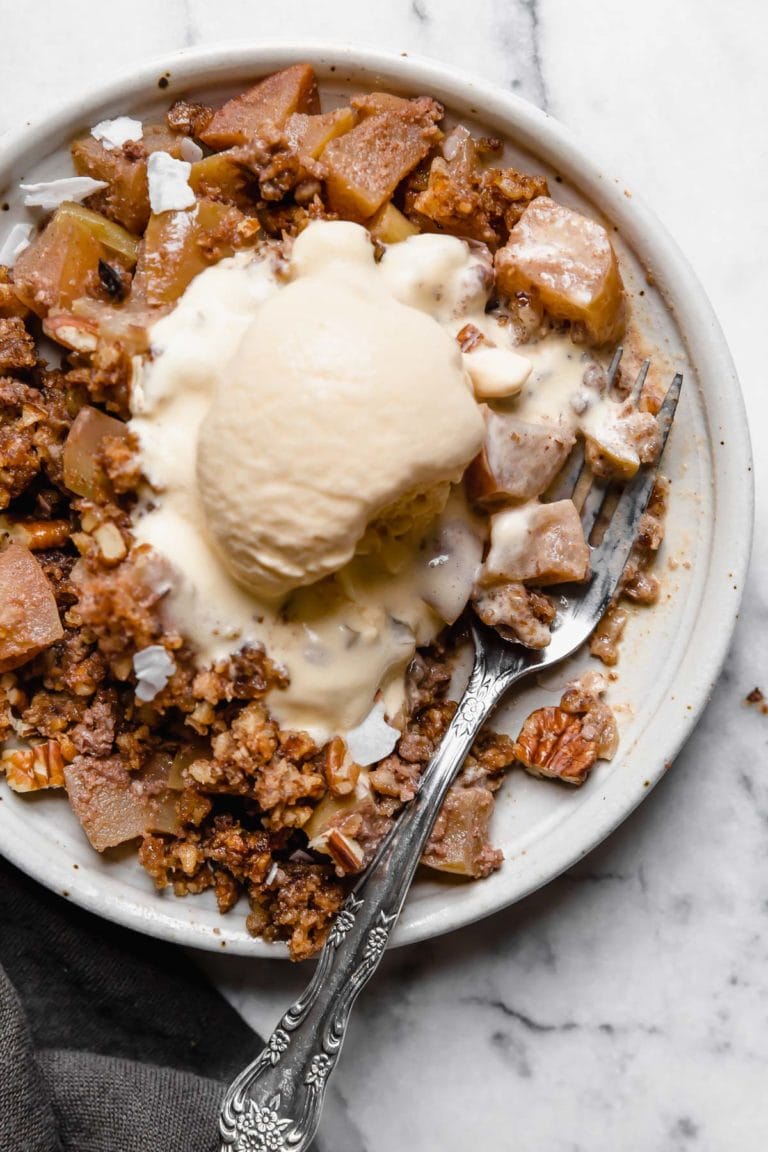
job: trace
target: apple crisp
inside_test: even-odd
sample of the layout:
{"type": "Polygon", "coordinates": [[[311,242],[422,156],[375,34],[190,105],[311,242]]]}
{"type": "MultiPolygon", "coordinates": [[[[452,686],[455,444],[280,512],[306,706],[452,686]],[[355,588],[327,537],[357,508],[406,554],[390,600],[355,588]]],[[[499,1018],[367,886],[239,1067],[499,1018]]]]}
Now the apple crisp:
{"type": "MultiPolygon", "coordinates": [[[[552,198],[545,176],[502,166],[500,142],[448,122],[438,101],[373,91],[323,110],[312,67],[300,63],[264,79],[218,108],[177,99],[161,123],[105,120],[70,146],[75,175],[23,189],[40,225],[0,266],[0,769],[14,792],[61,789],[95,851],[131,842],[156,886],[183,896],[211,889],[222,913],[247,898],[249,932],[285,942],[297,960],[315,952],[355,878],[410,799],[453,714],[451,680],[470,614],[529,648],[546,648],[557,606],[548,588],[589,578],[590,549],[574,502],[545,496],[578,441],[595,476],[622,482],[659,454],[654,395],[628,398],[605,368],[625,329],[630,305],[607,229],[552,198]],[[54,367],[42,339],[58,345],[62,362],[54,367]],[[330,424],[340,433],[320,451],[330,424]]],[[[513,767],[572,785],[583,785],[596,761],[613,757],[619,737],[598,676],[569,687],[558,706],[533,711],[516,738],[487,730],[478,738],[445,804],[423,859],[428,869],[479,880],[502,865],[489,833],[495,793],[513,767]]],[[[663,538],[666,483],[659,479],[616,601],[590,641],[594,657],[613,666],[631,603],[651,605],[659,594],[652,563],[663,538]]]]}

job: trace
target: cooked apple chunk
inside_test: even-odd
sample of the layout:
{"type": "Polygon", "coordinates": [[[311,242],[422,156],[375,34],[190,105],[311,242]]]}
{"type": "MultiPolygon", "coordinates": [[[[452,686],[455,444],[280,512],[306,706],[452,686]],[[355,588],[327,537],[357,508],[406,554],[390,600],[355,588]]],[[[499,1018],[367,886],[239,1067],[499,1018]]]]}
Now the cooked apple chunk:
{"type": "Polygon", "coordinates": [[[78,203],[64,202],[57,211],[57,218],[62,221],[71,220],[93,235],[112,256],[117,256],[129,269],[135,265],[139,246],[139,238],[109,218],[78,203]]]}
{"type": "Polygon", "coordinates": [[[575,442],[574,434],[564,426],[533,423],[526,422],[511,414],[498,412],[486,406],[482,409],[485,421],[485,433],[482,451],[470,466],[466,476],[467,491],[471,499],[484,507],[511,500],[523,502],[534,499],[543,493],[563,466],[575,442]]]}
{"type": "Polygon", "coordinates": [[[128,426],[122,421],[109,416],[95,408],[85,405],[78,414],[65,441],[62,455],[64,482],[72,492],[92,500],[102,499],[111,491],[108,478],[100,462],[100,454],[105,440],[109,438],[128,441],[130,437],[128,426]]]}
{"type": "Polygon", "coordinates": [[[398,101],[398,106],[366,116],[355,128],[329,143],[320,156],[326,171],[326,187],[331,208],[343,216],[354,219],[368,219],[391,198],[398,185],[428,153],[441,134],[435,123],[440,114],[439,105],[417,101],[398,101]]]}
{"type": "Polygon", "coordinates": [[[44,229],[18,257],[14,270],[14,288],[19,300],[43,318],[52,310],[69,310],[75,301],[99,289],[99,260],[107,261],[119,276],[120,269],[129,269],[135,261],[139,242],[125,230],[99,214],[76,204],[65,202],[52,216],[44,229]]]}
{"type": "Polygon", "coordinates": [[[390,200],[370,219],[368,227],[372,237],[385,244],[399,243],[413,235],[418,234],[419,230],[390,200]]]}
{"type": "Polygon", "coordinates": [[[288,141],[296,150],[300,156],[315,160],[332,140],[350,131],[355,125],[357,117],[351,108],[345,107],[329,112],[316,115],[308,115],[304,113],[294,113],[288,117],[285,126],[285,135],[288,141]]]}
{"type": "Polygon", "coordinates": [[[631,479],[639,469],[640,465],[654,462],[658,455],[660,444],[658,424],[651,412],[632,410],[628,405],[626,411],[620,411],[613,419],[597,418],[585,420],[585,456],[593,474],[602,478],[624,481],[631,479]]]}
{"type": "Polygon", "coordinates": [[[491,547],[477,580],[480,585],[509,581],[542,585],[585,580],[589,570],[589,552],[578,513],[571,499],[542,504],[532,504],[499,512],[491,517],[491,547]]]}
{"type": "Polygon", "coordinates": [[[489,789],[479,786],[464,788],[454,786],[448,794],[422,858],[422,863],[435,870],[461,876],[480,878],[488,875],[501,865],[503,857],[500,851],[491,847],[489,839],[489,827],[494,807],[494,798],[489,789]]]}
{"type": "Polygon", "coordinates": [[[92,846],[99,852],[152,832],[178,833],[180,826],[177,811],[178,792],[168,786],[173,757],[161,752],[153,755],[139,773],[128,773],[120,757],[108,758],[80,755],[64,767],[64,777],[70,804],[92,846]]]}
{"type": "Polygon", "coordinates": [[[188,182],[193,190],[198,196],[246,207],[250,205],[251,199],[247,192],[248,175],[237,161],[231,150],[212,154],[192,163],[188,182]]]}
{"type": "Polygon", "coordinates": [[[531,362],[524,356],[511,350],[486,344],[481,345],[463,353],[463,362],[472,382],[474,394],[478,400],[496,400],[508,398],[518,394],[530,374],[532,367],[531,362]]]}
{"type": "Polygon", "coordinates": [[[39,563],[28,549],[16,543],[11,543],[0,554],[0,673],[20,666],[64,636],[52,587],[39,563]]]}
{"type": "Polygon", "coordinates": [[[215,112],[209,124],[200,134],[200,139],[210,147],[217,150],[245,144],[254,139],[267,123],[281,129],[292,113],[319,113],[319,98],[315,76],[310,64],[297,64],[267,77],[243,93],[231,99],[215,112]]]}
{"type": "Polygon", "coordinates": [[[76,173],[108,182],[109,187],[89,198],[89,205],[132,232],[141,233],[146,226],[150,213],[147,174],[147,156],[153,152],[165,151],[178,160],[182,158],[182,137],[173,133],[163,125],[146,125],[140,142],[120,149],[110,149],[90,135],[77,139],[70,148],[76,173]]]}
{"type": "Polygon", "coordinates": [[[153,307],[173,304],[183,293],[193,278],[206,267],[234,253],[237,249],[254,241],[259,231],[258,221],[243,215],[236,207],[203,198],[189,209],[165,212],[151,217],[146,230],[134,280],[132,298],[134,302],[145,303],[153,307]]]}
{"type": "Polygon", "coordinates": [[[87,293],[88,288],[98,274],[98,263],[105,251],[92,232],[76,220],[62,215],[60,209],[51,219],[46,227],[18,257],[14,271],[15,294],[33,311],[43,317],[53,308],[69,308],[74,301],[87,293]]]}
{"type": "Polygon", "coordinates": [[[624,331],[625,305],[623,286],[616,256],[605,228],[584,216],[545,197],[538,197],[531,203],[510,233],[507,244],[497,252],[495,259],[498,285],[501,291],[511,296],[518,292],[536,292],[552,318],[570,321],[581,326],[591,344],[600,345],[617,341],[624,331]]]}

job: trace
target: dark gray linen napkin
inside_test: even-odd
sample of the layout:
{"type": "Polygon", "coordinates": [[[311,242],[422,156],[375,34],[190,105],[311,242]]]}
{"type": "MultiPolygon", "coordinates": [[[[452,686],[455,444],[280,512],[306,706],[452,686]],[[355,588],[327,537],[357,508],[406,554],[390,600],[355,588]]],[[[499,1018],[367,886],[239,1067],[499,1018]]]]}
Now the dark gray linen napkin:
{"type": "Polygon", "coordinates": [[[0,859],[0,1152],[213,1152],[217,1147],[218,1110],[226,1083],[260,1050],[262,1042],[195,969],[183,951],[101,921],[39,887],[0,859]]]}

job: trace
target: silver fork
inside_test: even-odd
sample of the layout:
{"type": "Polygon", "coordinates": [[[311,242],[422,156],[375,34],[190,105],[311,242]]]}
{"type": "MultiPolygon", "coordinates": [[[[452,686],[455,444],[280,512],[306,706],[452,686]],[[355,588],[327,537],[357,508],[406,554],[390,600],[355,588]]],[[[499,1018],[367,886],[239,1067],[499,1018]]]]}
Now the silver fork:
{"type": "MultiPolygon", "coordinates": [[[[600,542],[592,551],[592,576],[583,586],[564,585],[549,647],[537,652],[502,639],[497,632],[476,621],[471,628],[476,658],[467,686],[439,747],[423,774],[418,795],[405,809],[336,917],[307,989],[286,1012],[259,1057],[234,1080],[223,1102],[220,1121],[221,1152],[305,1152],[317,1129],[329,1076],[337,1063],[354,1001],[379,965],[442,804],[482,726],[508,689],[527,675],[551,667],[575,652],[592,633],[615,593],[655,480],[655,468],[643,467],[624,488],[600,542]]],[[[678,402],[683,376],[675,375],[658,416],[663,451],[678,402]]],[[[572,494],[585,464],[578,449],[549,495],[559,499],[572,494]]],[[[587,539],[600,513],[607,487],[594,482],[583,503],[581,513],[587,539]]],[[[632,394],[638,397],[649,365],[644,363],[632,394]]],[[[609,382],[616,378],[620,349],[610,367],[609,382]]]]}

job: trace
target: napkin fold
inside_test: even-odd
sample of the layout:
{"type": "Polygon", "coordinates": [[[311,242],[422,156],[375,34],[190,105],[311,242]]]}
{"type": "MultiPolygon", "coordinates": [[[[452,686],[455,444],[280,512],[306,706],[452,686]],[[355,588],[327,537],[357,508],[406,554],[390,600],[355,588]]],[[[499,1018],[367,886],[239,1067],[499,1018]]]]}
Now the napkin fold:
{"type": "Polygon", "coordinates": [[[0,1152],[215,1152],[218,1148],[218,1111],[226,1084],[262,1048],[262,1041],[202,977],[184,951],[104,922],[44,890],[0,859],[0,1152]]]}

